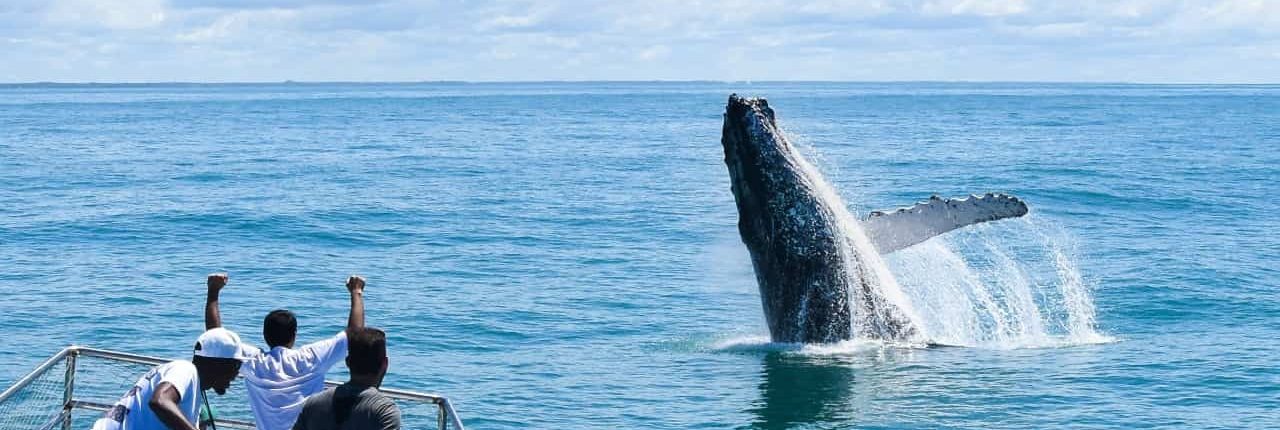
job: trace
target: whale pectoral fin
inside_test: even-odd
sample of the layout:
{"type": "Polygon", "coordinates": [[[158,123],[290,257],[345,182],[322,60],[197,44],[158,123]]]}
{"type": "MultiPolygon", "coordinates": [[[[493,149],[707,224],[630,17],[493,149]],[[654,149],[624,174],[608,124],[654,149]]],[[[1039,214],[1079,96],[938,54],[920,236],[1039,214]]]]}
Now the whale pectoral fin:
{"type": "Polygon", "coordinates": [[[1014,196],[988,193],[982,196],[971,195],[965,198],[953,198],[943,199],[935,195],[928,200],[912,206],[891,211],[874,211],[862,222],[871,241],[882,254],[890,253],[922,242],[936,236],[964,226],[1007,218],[1023,216],[1028,213],[1028,207],[1024,202],[1014,196]]]}

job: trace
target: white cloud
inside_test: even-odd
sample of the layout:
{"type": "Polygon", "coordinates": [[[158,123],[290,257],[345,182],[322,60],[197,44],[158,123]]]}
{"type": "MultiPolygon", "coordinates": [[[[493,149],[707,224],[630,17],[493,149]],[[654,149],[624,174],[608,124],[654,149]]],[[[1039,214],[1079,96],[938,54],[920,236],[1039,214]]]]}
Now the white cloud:
{"type": "Polygon", "coordinates": [[[45,12],[44,20],[47,24],[55,26],[87,27],[91,28],[96,27],[112,30],[134,30],[155,27],[164,23],[167,15],[164,2],[159,0],[65,0],[53,3],[45,12]]]}
{"type": "MultiPolygon", "coordinates": [[[[253,37],[249,32],[264,29],[286,30],[295,25],[299,12],[287,9],[267,9],[263,10],[245,10],[216,15],[211,23],[175,35],[176,40],[188,43],[193,43],[223,41],[244,36],[253,37]]],[[[244,42],[252,42],[251,39],[244,42]]]]}
{"type": "Polygon", "coordinates": [[[935,15],[942,14],[965,15],[974,15],[990,17],[1021,14],[1027,11],[1027,6],[1023,0],[947,0],[945,1],[931,1],[922,8],[925,13],[935,15]]]}
{"type": "Polygon", "coordinates": [[[1280,2],[1272,0],[1237,0],[1233,1],[1223,1],[1211,6],[1204,6],[1198,11],[1203,13],[1203,22],[1207,25],[1225,29],[1238,28],[1247,28],[1260,33],[1275,34],[1280,31],[1280,2]]]}
{"type": "Polygon", "coordinates": [[[827,1],[811,1],[802,3],[793,10],[801,13],[830,15],[846,17],[866,17],[880,15],[892,12],[896,9],[890,2],[874,0],[829,0],[827,1]]]}
{"type": "Polygon", "coordinates": [[[637,56],[640,60],[647,61],[653,61],[665,58],[670,54],[671,50],[670,48],[664,45],[654,45],[639,52],[637,56]]]}
{"type": "Polygon", "coordinates": [[[0,58],[1,81],[71,80],[395,80],[696,79],[1005,80],[1274,81],[1280,34],[1280,1],[1084,0],[1069,2],[1046,0],[656,0],[641,2],[600,2],[581,0],[386,0],[355,3],[329,0],[7,0],[0,3],[0,38],[7,54],[0,58]],[[1226,68],[1230,73],[1207,73],[1226,68]]]}

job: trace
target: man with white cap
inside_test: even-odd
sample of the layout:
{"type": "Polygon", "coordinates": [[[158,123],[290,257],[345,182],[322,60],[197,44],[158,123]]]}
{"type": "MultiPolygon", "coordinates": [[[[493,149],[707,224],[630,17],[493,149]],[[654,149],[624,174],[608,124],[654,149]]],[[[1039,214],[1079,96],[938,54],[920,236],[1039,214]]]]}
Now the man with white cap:
{"type": "MultiPolygon", "coordinates": [[[[264,320],[263,332],[269,351],[249,353],[239,374],[244,377],[256,428],[260,430],[287,430],[292,427],[306,398],[324,390],[324,376],[328,370],[347,356],[348,332],[365,327],[363,293],[366,281],[358,276],[352,276],[347,279],[346,287],[350,294],[350,311],[345,329],[326,339],[294,348],[297,330],[297,319],[291,311],[281,309],[270,312],[264,320]]],[[[219,294],[229,281],[226,273],[215,273],[208,276],[207,283],[208,290],[205,311],[206,329],[221,327],[219,294]]],[[[245,351],[254,351],[253,347],[245,347],[245,351]]]]}
{"type": "Polygon", "coordinates": [[[216,328],[203,333],[196,341],[191,361],[177,360],[158,366],[142,376],[128,392],[101,418],[94,423],[93,430],[197,430],[200,408],[203,402],[206,406],[205,390],[212,389],[219,395],[223,395],[236,376],[245,357],[242,353],[240,338],[236,333],[222,328],[216,328]]]}

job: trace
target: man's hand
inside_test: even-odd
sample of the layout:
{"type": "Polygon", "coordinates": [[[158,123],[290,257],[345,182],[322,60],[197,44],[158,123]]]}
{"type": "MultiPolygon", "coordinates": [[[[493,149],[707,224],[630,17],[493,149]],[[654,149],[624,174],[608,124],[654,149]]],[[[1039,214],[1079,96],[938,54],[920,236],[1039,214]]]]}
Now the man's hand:
{"type": "Polygon", "coordinates": [[[351,307],[346,332],[350,335],[354,329],[363,328],[365,323],[364,311],[363,292],[365,285],[365,281],[363,277],[353,275],[348,278],[346,286],[350,293],[351,301],[351,307]]]}
{"type": "Polygon", "coordinates": [[[346,285],[348,291],[352,293],[363,292],[365,285],[365,281],[363,277],[353,275],[348,278],[346,285]]]}
{"type": "Polygon", "coordinates": [[[229,278],[226,273],[213,273],[208,275],[207,280],[207,287],[211,293],[216,293],[226,286],[229,278]]]}
{"type": "Polygon", "coordinates": [[[222,326],[220,315],[219,302],[218,303],[220,290],[225,287],[228,281],[228,275],[225,273],[213,273],[208,275],[207,280],[208,291],[207,293],[205,311],[205,322],[206,330],[217,328],[222,326]]]}

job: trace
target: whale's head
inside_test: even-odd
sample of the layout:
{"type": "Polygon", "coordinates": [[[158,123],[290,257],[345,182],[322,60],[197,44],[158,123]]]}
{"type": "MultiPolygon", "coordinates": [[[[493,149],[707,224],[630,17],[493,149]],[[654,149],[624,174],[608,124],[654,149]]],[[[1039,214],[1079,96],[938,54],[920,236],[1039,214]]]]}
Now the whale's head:
{"type": "MultiPolygon", "coordinates": [[[[746,212],[754,216],[742,217],[742,221],[757,220],[770,224],[770,200],[793,192],[801,179],[790,156],[792,148],[776,124],[774,112],[764,98],[744,98],[734,94],[729,97],[725,113],[722,140],[733,193],[737,201],[740,213],[746,212]]],[[[740,225],[746,235],[750,229],[757,233],[763,233],[767,226],[751,226],[740,225]]]]}
{"type": "Polygon", "coordinates": [[[786,175],[785,167],[786,139],[778,130],[768,101],[763,99],[745,99],[735,94],[728,97],[728,105],[724,110],[724,127],[720,142],[724,147],[724,162],[730,171],[733,193],[739,204],[739,210],[748,210],[758,215],[768,215],[763,206],[768,206],[768,199],[787,191],[786,184],[778,183],[778,174],[786,175]]]}

